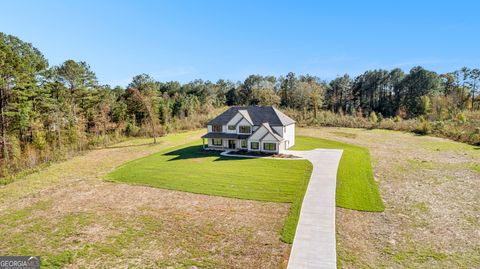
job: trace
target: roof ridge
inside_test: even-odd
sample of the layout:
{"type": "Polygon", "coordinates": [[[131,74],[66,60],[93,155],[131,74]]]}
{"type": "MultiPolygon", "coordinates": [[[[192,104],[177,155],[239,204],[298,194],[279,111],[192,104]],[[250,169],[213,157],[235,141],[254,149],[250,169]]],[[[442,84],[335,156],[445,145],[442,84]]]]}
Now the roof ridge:
{"type": "Polygon", "coordinates": [[[215,118],[209,121],[207,124],[225,124],[229,121],[239,112],[244,117],[253,125],[261,125],[262,122],[268,122],[272,126],[287,126],[296,122],[283,113],[273,106],[232,106],[224,112],[215,118]]]}

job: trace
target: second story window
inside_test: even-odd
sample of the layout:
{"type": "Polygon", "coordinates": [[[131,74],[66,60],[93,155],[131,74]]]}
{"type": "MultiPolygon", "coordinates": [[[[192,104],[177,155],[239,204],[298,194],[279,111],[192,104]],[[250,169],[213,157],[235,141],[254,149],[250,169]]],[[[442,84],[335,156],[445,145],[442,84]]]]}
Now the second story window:
{"type": "Polygon", "coordinates": [[[212,125],[212,132],[222,132],[222,125],[212,125]]]}
{"type": "Polygon", "coordinates": [[[239,126],[239,133],[251,133],[251,127],[249,126],[239,126]]]}
{"type": "Polygon", "coordinates": [[[235,125],[228,125],[228,130],[236,130],[236,129],[235,125]]]}

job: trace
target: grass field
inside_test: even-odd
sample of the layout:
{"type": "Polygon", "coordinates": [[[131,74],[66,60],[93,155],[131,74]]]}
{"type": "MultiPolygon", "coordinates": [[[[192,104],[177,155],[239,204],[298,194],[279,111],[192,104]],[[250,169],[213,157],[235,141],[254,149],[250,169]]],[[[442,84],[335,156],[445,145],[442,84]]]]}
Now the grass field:
{"type": "Polygon", "coordinates": [[[480,268],[480,210],[480,172],[477,168],[480,158],[480,147],[433,137],[393,131],[343,128],[297,128],[297,134],[331,140],[367,148],[370,152],[373,169],[386,209],[380,213],[352,210],[337,208],[336,216],[338,268],[480,268]]]}
{"type": "MultiPolygon", "coordinates": [[[[128,163],[120,167],[108,175],[106,180],[205,194],[263,201],[292,203],[291,210],[282,231],[282,241],[289,243],[293,242],[301,206],[312,168],[311,164],[307,161],[301,160],[280,160],[241,158],[220,156],[217,152],[204,152],[199,143],[192,143],[175,149],[157,153],[128,163]]],[[[318,148],[342,148],[344,153],[339,167],[337,189],[337,205],[346,208],[367,211],[383,211],[384,207],[376,184],[373,179],[369,153],[367,149],[338,142],[311,137],[299,136],[296,140],[296,146],[292,149],[307,150],[318,148]]]]}
{"type": "MultiPolygon", "coordinates": [[[[171,151],[198,140],[204,130],[162,136],[156,145],[149,139],[132,139],[107,148],[90,151],[66,161],[53,164],[0,187],[0,252],[4,255],[41,255],[43,268],[224,268],[285,268],[289,253],[289,245],[278,239],[286,220],[298,203],[263,202],[243,199],[235,199],[126,184],[108,182],[104,180],[106,175],[126,162],[159,152],[171,151]]],[[[437,138],[393,131],[340,128],[298,128],[296,133],[369,148],[375,178],[378,183],[386,209],[380,213],[337,208],[336,216],[338,268],[480,268],[480,191],[480,172],[478,165],[480,158],[480,148],[437,138]]]]}
{"type": "Polygon", "coordinates": [[[294,150],[308,150],[320,148],[343,149],[343,154],[339,166],[337,177],[336,200],[336,205],[339,207],[364,211],[380,212],[384,210],[384,205],[379,192],[377,184],[374,180],[369,152],[367,148],[362,147],[330,140],[323,139],[315,137],[301,136],[297,136],[295,146],[291,148],[294,150]]]}
{"type": "Polygon", "coordinates": [[[218,152],[204,151],[199,143],[192,143],[175,149],[160,152],[125,164],[106,176],[107,180],[196,193],[253,200],[274,202],[295,203],[285,224],[282,234],[282,240],[289,243],[293,242],[293,238],[298,220],[299,211],[312,169],[311,163],[305,160],[277,160],[257,158],[242,158],[221,156],[218,152]]]}
{"type": "Polygon", "coordinates": [[[24,176],[9,184],[0,187],[0,252],[4,255],[41,255],[42,268],[226,268],[233,264],[238,268],[279,268],[288,256],[288,245],[278,239],[291,205],[284,203],[275,203],[211,196],[124,184],[104,182],[105,175],[126,162],[193,142],[198,140],[204,130],[170,135],[159,138],[157,144],[152,144],[152,139],[133,139],[105,148],[90,151],[63,162],[55,163],[34,173],[24,176]]]}

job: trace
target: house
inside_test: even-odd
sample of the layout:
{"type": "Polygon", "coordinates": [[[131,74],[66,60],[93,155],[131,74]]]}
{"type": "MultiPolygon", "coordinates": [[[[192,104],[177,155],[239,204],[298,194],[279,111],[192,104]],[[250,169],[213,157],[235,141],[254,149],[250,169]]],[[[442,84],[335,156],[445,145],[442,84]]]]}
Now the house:
{"type": "Polygon", "coordinates": [[[205,149],[222,150],[243,150],[264,152],[271,153],[279,153],[291,147],[295,144],[295,121],[290,118],[275,108],[270,106],[250,106],[246,107],[231,107],[226,111],[207,123],[207,133],[202,137],[205,149]],[[205,139],[207,139],[207,143],[205,145],[205,139]]]}

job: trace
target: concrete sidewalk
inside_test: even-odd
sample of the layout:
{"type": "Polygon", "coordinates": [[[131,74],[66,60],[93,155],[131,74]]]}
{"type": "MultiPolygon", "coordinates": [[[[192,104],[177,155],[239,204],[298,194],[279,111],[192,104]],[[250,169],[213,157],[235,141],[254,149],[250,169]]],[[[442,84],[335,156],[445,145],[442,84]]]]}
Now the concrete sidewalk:
{"type": "Polygon", "coordinates": [[[309,184],[306,191],[302,206],[298,224],[288,264],[288,269],[303,269],[314,268],[329,269],[336,268],[336,250],[335,227],[335,208],[336,176],[339,163],[343,150],[327,149],[316,149],[309,151],[287,151],[286,154],[290,154],[302,157],[309,160],[313,165],[313,169],[309,184]]]}

